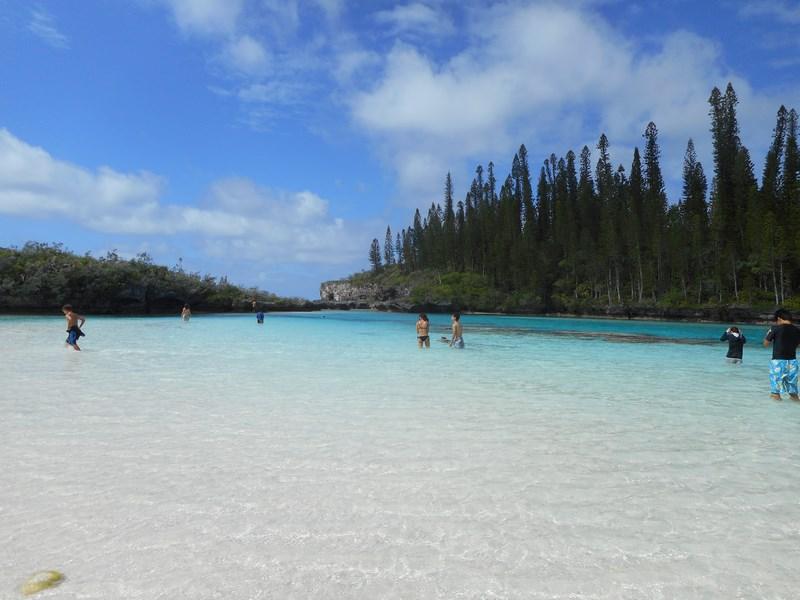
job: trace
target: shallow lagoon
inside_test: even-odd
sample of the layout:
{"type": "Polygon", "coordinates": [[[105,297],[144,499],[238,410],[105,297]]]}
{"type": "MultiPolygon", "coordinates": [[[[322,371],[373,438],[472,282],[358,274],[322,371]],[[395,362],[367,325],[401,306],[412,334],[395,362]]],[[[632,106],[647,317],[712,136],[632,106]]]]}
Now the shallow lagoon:
{"type": "Polygon", "coordinates": [[[0,326],[7,351],[0,366],[0,435],[3,465],[0,476],[0,598],[18,597],[17,587],[37,569],[59,569],[68,577],[63,585],[36,597],[93,599],[124,598],[796,598],[800,577],[800,405],[768,399],[767,350],[758,347],[765,327],[746,326],[745,364],[726,365],[718,325],[481,316],[464,316],[466,351],[452,350],[435,340],[447,332],[448,318],[434,315],[430,351],[416,350],[413,314],[333,313],[271,314],[261,327],[252,315],[197,316],[187,325],[174,318],[91,318],[79,353],[63,348],[63,319],[3,317],[0,326]]]}

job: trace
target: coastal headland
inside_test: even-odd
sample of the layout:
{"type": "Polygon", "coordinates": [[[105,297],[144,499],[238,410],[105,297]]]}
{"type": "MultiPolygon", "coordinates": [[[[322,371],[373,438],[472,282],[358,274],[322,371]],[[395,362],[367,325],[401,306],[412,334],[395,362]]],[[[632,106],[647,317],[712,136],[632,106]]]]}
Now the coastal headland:
{"type": "Polygon", "coordinates": [[[508,299],[497,293],[491,294],[485,299],[470,298],[458,293],[451,297],[427,293],[428,288],[421,290],[415,286],[383,284],[373,281],[369,273],[361,273],[346,279],[323,282],[320,286],[320,300],[313,302],[314,306],[322,309],[357,310],[372,310],[390,312],[415,312],[445,313],[456,311],[505,315],[543,315],[557,317],[584,317],[618,319],[672,320],[677,321],[754,323],[770,321],[773,308],[764,306],[758,307],[743,305],[670,306],[655,304],[614,304],[576,303],[569,307],[548,307],[536,302],[509,306],[508,299]]]}

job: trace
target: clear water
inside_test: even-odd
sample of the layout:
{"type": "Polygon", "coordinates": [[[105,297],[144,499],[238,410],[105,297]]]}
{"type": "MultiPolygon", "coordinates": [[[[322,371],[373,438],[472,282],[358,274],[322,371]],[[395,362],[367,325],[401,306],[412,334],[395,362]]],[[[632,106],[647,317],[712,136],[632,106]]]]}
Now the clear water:
{"type": "Polygon", "coordinates": [[[800,405],[769,400],[763,327],[744,327],[749,338],[743,366],[725,364],[720,325],[464,316],[466,351],[451,350],[436,340],[447,333],[447,317],[433,317],[431,350],[416,349],[413,315],[355,313],[271,314],[260,328],[252,316],[197,316],[187,325],[174,318],[92,318],[87,322],[82,354],[63,348],[63,318],[0,318],[5,351],[0,366],[0,598],[17,598],[19,585],[38,569],[58,569],[68,580],[37,597],[94,599],[441,598],[798,598],[800,590],[800,405]]]}

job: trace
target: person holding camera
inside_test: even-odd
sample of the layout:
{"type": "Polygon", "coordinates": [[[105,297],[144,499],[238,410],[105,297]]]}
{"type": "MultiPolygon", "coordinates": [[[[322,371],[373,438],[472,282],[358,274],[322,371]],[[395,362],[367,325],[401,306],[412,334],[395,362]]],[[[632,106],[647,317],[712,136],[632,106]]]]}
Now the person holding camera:
{"type": "Polygon", "coordinates": [[[742,332],[737,328],[739,327],[732,326],[725,331],[720,338],[720,341],[727,341],[729,345],[728,351],[726,357],[727,362],[738,364],[742,362],[743,356],[743,347],[746,342],[746,339],[742,332]]]}

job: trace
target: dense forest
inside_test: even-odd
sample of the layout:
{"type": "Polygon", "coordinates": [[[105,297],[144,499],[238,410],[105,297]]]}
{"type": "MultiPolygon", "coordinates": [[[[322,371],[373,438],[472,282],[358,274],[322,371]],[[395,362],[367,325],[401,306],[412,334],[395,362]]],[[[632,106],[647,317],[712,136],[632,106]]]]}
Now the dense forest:
{"type": "Polygon", "coordinates": [[[0,248],[0,312],[24,312],[57,311],[64,303],[72,303],[78,311],[98,313],[119,314],[177,313],[185,302],[197,310],[220,312],[251,310],[254,299],[260,308],[277,307],[282,309],[309,304],[301,301],[283,300],[274,295],[251,288],[244,288],[230,284],[224,276],[218,279],[211,276],[185,272],[180,263],[172,268],[155,265],[147,254],[142,253],[132,260],[123,260],[114,251],[101,258],[76,255],[64,249],[60,244],[50,245],[30,242],[21,248],[0,248]]]}
{"type": "Polygon", "coordinates": [[[595,166],[590,149],[584,146],[577,156],[571,149],[563,158],[551,153],[534,179],[525,145],[518,149],[506,179],[497,181],[494,165],[478,166],[465,200],[454,202],[452,176],[446,174],[443,203],[431,205],[425,217],[417,209],[412,224],[394,236],[388,227],[382,249],[377,238],[372,241],[369,254],[373,277],[402,285],[404,281],[418,281],[424,272],[429,283],[414,291],[417,300],[444,301],[468,297],[465,308],[526,307],[536,310],[572,310],[590,306],[701,306],[726,304],[757,306],[790,305],[800,286],[800,165],[797,111],[780,107],[759,185],[751,158],[739,135],[736,93],[730,83],[724,93],[715,87],[709,98],[714,171],[707,175],[689,138],[684,156],[682,193],[677,202],[667,202],[656,124],[646,126],[642,151],[635,148],[629,170],[612,164],[606,134],[598,138],[595,166]]]}

